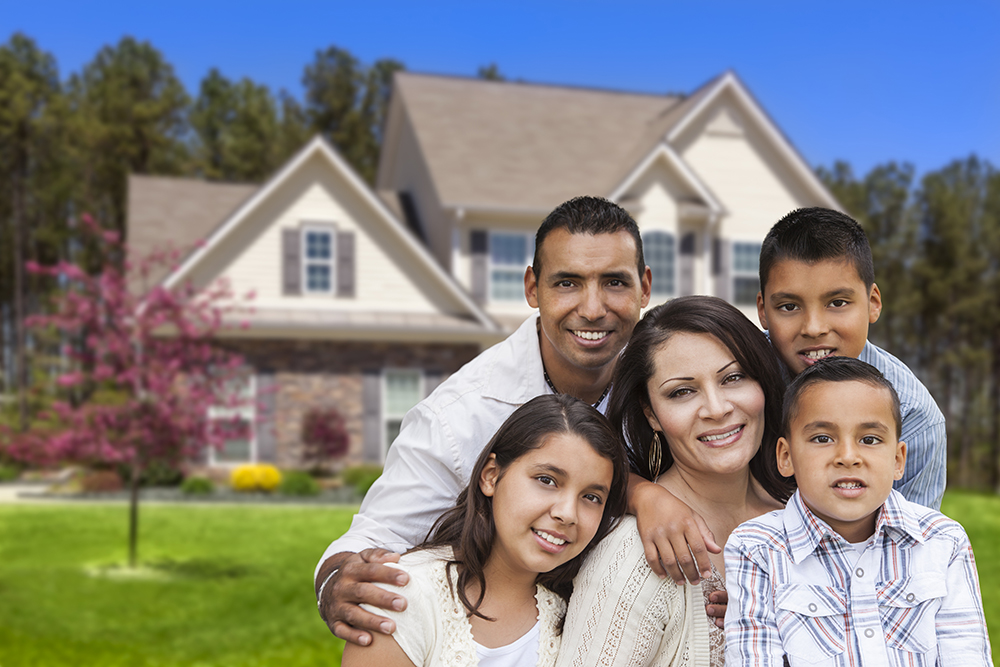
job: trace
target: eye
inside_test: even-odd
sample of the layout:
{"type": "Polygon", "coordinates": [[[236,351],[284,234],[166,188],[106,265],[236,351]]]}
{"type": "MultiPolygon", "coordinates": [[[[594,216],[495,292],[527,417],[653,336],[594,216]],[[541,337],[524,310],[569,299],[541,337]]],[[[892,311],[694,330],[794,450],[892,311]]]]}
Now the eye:
{"type": "Polygon", "coordinates": [[[628,286],[626,282],[620,279],[613,279],[608,282],[608,286],[617,287],[621,287],[628,286]]]}
{"type": "Polygon", "coordinates": [[[776,309],[783,312],[791,312],[798,309],[798,305],[791,303],[785,303],[777,306],[776,309]]]}
{"type": "Polygon", "coordinates": [[[883,441],[878,436],[871,435],[865,436],[861,438],[861,444],[872,445],[878,444],[883,441]]]}
{"type": "Polygon", "coordinates": [[[686,387],[680,387],[675,389],[668,394],[668,398],[677,398],[689,395],[694,393],[693,389],[686,387]]]}
{"type": "Polygon", "coordinates": [[[811,441],[820,444],[829,444],[833,443],[833,439],[827,435],[819,434],[821,435],[816,435],[811,438],[811,441]]]}
{"type": "Polygon", "coordinates": [[[566,288],[574,286],[573,285],[572,281],[568,280],[560,280],[562,281],[558,281],[555,285],[557,287],[562,287],[566,288]]]}
{"type": "Polygon", "coordinates": [[[836,299],[831,301],[830,305],[835,308],[841,308],[849,304],[848,300],[842,299],[836,299]]]}
{"type": "Polygon", "coordinates": [[[745,373],[741,372],[734,372],[727,375],[723,380],[722,384],[727,384],[739,381],[746,377],[745,373]]]}
{"type": "Polygon", "coordinates": [[[595,504],[599,505],[603,504],[604,501],[602,497],[596,494],[587,494],[583,497],[587,500],[595,504]]]}
{"type": "Polygon", "coordinates": [[[536,480],[545,485],[553,486],[557,483],[555,481],[552,477],[545,475],[536,476],[536,480]]]}

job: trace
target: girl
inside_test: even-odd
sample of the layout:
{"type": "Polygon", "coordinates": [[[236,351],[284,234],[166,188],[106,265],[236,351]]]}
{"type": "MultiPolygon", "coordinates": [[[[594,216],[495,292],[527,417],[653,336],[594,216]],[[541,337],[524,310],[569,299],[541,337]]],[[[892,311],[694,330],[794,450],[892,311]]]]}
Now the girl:
{"type": "Polygon", "coordinates": [[[477,665],[493,667],[512,665],[553,665],[558,651],[563,612],[583,556],[607,534],[625,510],[627,464],[623,446],[605,418],[588,404],[563,394],[536,397],[516,410],[503,424],[480,455],[467,486],[460,494],[455,507],[440,517],[426,542],[402,557],[398,566],[410,573],[410,582],[399,590],[409,602],[404,612],[380,612],[396,621],[397,631],[390,637],[375,633],[370,647],[347,644],[343,657],[343,667],[377,664],[381,667],[440,665],[477,665]]]}

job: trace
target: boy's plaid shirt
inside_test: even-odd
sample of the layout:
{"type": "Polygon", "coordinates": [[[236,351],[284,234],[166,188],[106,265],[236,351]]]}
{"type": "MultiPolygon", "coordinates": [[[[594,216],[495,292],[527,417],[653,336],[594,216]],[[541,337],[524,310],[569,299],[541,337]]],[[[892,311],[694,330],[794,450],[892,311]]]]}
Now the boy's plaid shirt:
{"type": "Polygon", "coordinates": [[[749,665],[781,667],[786,656],[790,667],[801,665],[915,667],[942,665],[946,659],[950,667],[993,665],[972,549],[962,526],[941,514],[909,502],[894,490],[880,511],[874,535],[862,553],[809,511],[796,492],[785,508],[742,524],[729,538],[724,555],[729,603],[726,618],[726,667],[749,665]]]}

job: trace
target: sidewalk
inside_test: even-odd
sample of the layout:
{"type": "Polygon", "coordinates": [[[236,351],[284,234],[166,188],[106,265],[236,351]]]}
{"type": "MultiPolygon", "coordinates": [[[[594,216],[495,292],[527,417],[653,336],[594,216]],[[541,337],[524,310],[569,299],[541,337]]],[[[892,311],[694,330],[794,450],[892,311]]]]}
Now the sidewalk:
{"type": "Polygon", "coordinates": [[[42,503],[47,502],[47,499],[42,498],[20,497],[22,492],[29,494],[41,492],[47,488],[49,484],[29,483],[18,482],[8,483],[0,483],[0,503],[6,504],[11,503],[42,503]]]}

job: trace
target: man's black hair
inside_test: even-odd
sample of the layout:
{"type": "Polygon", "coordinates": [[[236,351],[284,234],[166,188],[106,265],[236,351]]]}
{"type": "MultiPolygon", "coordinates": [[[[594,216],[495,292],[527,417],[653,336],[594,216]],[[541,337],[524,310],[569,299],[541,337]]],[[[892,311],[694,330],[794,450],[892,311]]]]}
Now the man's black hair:
{"type": "Polygon", "coordinates": [[[613,234],[624,230],[633,237],[636,248],[637,271],[640,278],[644,275],[645,269],[642,242],[637,224],[628,212],[617,204],[601,197],[580,196],[569,200],[560,205],[547,216],[537,231],[535,239],[535,250],[532,267],[536,279],[540,277],[541,272],[540,253],[545,238],[552,231],[559,228],[564,228],[571,234],[613,234]]]}

